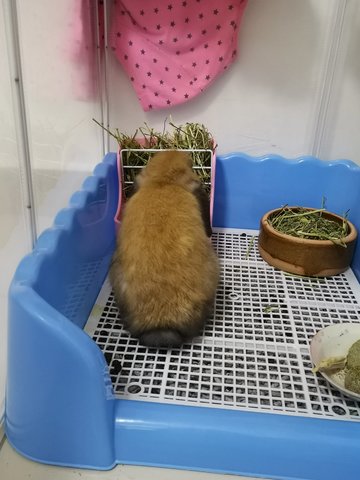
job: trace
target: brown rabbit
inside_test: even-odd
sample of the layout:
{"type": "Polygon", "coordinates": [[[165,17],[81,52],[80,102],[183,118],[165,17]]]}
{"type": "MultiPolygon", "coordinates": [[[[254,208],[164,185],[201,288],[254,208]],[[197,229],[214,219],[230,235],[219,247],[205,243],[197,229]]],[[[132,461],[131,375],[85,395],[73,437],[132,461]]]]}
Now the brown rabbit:
{"type": "Polygon", "coordinates": [[[110,271],[110,278],[115,296],[128,329],[144,345],[158,347],[170,347],[177,346],[199,334],[212,308],[218,280],[218,261],[207,235],[203,214],[198,196],[201,185],[198,177],[192,170],[191,158],[186,152],[168,151],[156,154],[150,160],[147,165],[137,177],[135,193],[127,202],[110,271]]]}

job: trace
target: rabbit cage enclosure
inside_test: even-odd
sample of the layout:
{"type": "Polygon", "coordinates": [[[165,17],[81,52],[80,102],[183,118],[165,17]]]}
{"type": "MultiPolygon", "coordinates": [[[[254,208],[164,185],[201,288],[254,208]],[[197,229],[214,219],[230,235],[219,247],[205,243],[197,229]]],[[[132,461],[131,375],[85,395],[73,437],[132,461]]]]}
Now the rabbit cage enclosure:
{"type": "Polygon", "coordinates": [[[318,205],[320,191],[332,200],[330,208],[338,213],[351,206],[350,220],[360,226],[359,188],[360,168],[350,162],[341,161],[330,163],[308,158],[291,161],[275,156],[255,158],[240,154],[217,157],[212,240],[221,263],[221,278],[216,297],[213,317],[207,322],[202,336],[180,348],[165,350],[149,349],[140,345],[123,330],[108,282],[104,283],[115,241],[114,217],[118,204],[118,183],[116,154],[108,154],[70,201],[70,206],[58,214],[52,227],[39,237],[35,250],[21,262],[10,290],[9,377],[7,404],[7,434],[10,441],[19,451],[31,458],[50,463],[108,469],[116,463],[130,463],[290,478],[325,478],[352,478],[357,469],[360,404],[329,386],[325,380],[312,374],[308,340],[322,327],[337,322],[359,322],[360,291],[357,279],[360,274],[360,251],[356,252],[352,270],[330,278],[303,278],[285,274],[269,266],[260,258],[255,241],[259,220],[264,212],[282,203],[318,205]],[[333,462],[334,448],[342,463],[333,462]],[[256,178],[257,190],[252,189],[256,178]]]}
{"type": "MultiPolygon", "coordinates": [[[[360,436],[360,402],[330,385],[322,376],[313,374],[309,346],[314,334],[327,325],[347,322],[360,324],[360,245],[356,249],[351,268],[341,274],[326,278],[301,277],[285,273],[268,265],[259,255],[257,242],[260,219],[265,212],[285,204],[318,207],[326,196],[328,210],[341,215],[349,209],[349,220],[360,229],[360,167],[348,160],[324,161],[313,156],[269,155],[255,156],[240,152],[225,140],[236,135],[239,102],[232,107],[223,84],[208,93],[207,100],[223,86],[224,97],[207,109],[201,95],[193,107],[179,107],[187,122],[197,109],[217,117],[220,102],[225,99],[219,113],[224,119],[229,108],[233,116],[229,133],[220,129],[214,133],[222,148],[235,153],[220,153],[213,164],[212,242],[220,262],[220,280],[212,313],[201,335],[180,348],[158,349],[144,347],[123,328],[107,277],[116,237],[115,218],[120,197],[117,153],[109,153],[71,197],[69,206],[57,214],[52,226],[40,235],[32,252],[23,259],[16,270],[9,292],[8,371],[6,406],[6,432],[9,442],[23,455],[44,463],[104,470],[121,463],[159,466],[271,478],[319,480],[357,479],[359,474],[360,436]]],[[[113,83],[115,64],[111,49],[104,49],[104,56],[98,58],[99,78],[113,83]]],[[[124,108],[117,109],[123,119],[135,96],[123,94],[124,108]]],[[[230,97],[240,90],[235,84],[230,87],[230,97]]],[[[101,30],[97,29],[98,46],[102,47],[101,30]]],[[[149,112],[150,120],[159,121],[156,112],[149,112]]],[[[102,120],[108,124],[105,109],[102,120]]],[[[106,93],[106,81],[100,88],[106,93]]]]}

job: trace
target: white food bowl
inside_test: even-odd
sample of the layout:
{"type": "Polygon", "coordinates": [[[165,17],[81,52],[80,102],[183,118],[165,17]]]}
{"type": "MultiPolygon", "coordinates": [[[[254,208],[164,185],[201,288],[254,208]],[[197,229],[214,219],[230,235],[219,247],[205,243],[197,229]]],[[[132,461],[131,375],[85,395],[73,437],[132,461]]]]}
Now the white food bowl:
{"type": "MultiPolygon", "coordinates": [[[[360,339],[360,324],[342,323],[328,326],[317,332],[315,336],[312,339],[310,346],[310,356],[312,361],[315,366],[319,364],[321,361],[331,357],[337,357],[346,356],[353,343],[360,339]]],[[[345,388],[344,383],[345,379],[343,371],[337,372],[329,372],[327,373],[320,371],[324,378],[333,386],[341,391],[346,395],[360,401],[360,395],[345,388]]]]}

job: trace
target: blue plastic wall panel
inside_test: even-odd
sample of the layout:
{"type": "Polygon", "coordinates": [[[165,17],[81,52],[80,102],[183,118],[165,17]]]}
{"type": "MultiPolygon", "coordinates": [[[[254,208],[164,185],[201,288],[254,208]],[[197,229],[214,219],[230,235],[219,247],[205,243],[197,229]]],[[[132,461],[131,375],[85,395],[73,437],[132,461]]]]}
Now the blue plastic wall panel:
{"type": "Polygon", "coordinates": [[[117,461],[121,463],[171,467],[278,479],[327,480],[359,480],[358,460],[360,452],[360,424],[351,422],[336,421],[271,414],[223,410],[219,409],[149,403],[123,400],[117,403],[116,428],[115,436],[117,461]]]}
{"type": "MultiPolygon", "coordinates": [[[[117,208],[118,184],[115,154],[109,154],[84,183],[82,190],[72,196],[69,207],[58,214],[53,227],[42,234],[33,252],[20,262],[9,291],[9,327],[8,376],[6,406],[6,433],[11,444],[23,455],[45,463],[103,469],[122,463],[165,466],[261,476],[269,478],[317,480],[359,479],[360,423],[216,409],[119,400],[114,399],[106,362],[99,348],[82,330],[107,272],[115,242],[114,216],[117,208]]],[[[268,210],[286,204],[320,207],[324,195],[328,209],[341,214],[350,209],[350,219],[360,227],[360,169],[354,163],[343,161],[330,163],[308,158],[293,161],[274,156],[255,158],[237,153],[217,158],[214,215],[214,225],[223,227],[258,228],[261,216],[268,210]]],[[[359,279],[360,253],[357,247],[353,267],[359,279]]]]}
{"type": "Polygon", "coordinates": [[[71,319],[75,323],[82,327],[93,305],[93,299],[97,294],[107,273],[110,259],[114,246],[115,233],[113,218],[118,196],[118,187],[116,165],[116,155],[112,154],[107,156],[104,162],[97,166],[92,177],[86,178],[81,191],[77,192],[71,197],[69,207],[60,211],[55,219],[53,228],[45,231],[39,238],[35,249],[36,255],[44,253],[39,261],[36,257],[35,264],[39,270],[29,276],[29,283],[42,298],[56,309],[71,319]],[[88,290],[88,294],[84,294],[84,289],[88,290]]]}
{"type": "MultiPolygon", "coordinates": [[[[332,162],[321,161],[313,157],[305,157],[294,160],[290,160],[274,155],[262,157],[251,157],[245,154],[234,153],[217,158],[213,224],[217,227],[258,229],[262,215],[270,210],[285,205],[297,205],[320,208],[324,197],[326,201],[326,208],[330,211],[342,215],[349,210],[349,218],[359,230],[360,224],[360,167],[350,161],[345,160],[332,162]]],[[[360,251],[357,247],[352,267],[358,279],[360,279],[360,251]]]]}
{"type": "Polygon", "coordinates": [[[105,468],[114,464],[114,401],[106,362],[98,347],[79,327],[84,325],[106,274],[113,249],[115,237],[113,219],[115,213],[118,194],[116,167],[116,154],[107,156],[102,164],[97,166],[92,177],[85,180],[82,190],[74,194],[67,209],[62,210],[56,217],[53,227],[41,235],[33,252],[20,263],[10,288],[9,306],[8,378],[6,400],[6,433],[9,440],[17,449],[28,457],[49,463],[105,468]],[[68,319],[63,313],[68,308],[72,312],[68,319]],[[90,265],[90,277],[85,265],[90,265]]]}

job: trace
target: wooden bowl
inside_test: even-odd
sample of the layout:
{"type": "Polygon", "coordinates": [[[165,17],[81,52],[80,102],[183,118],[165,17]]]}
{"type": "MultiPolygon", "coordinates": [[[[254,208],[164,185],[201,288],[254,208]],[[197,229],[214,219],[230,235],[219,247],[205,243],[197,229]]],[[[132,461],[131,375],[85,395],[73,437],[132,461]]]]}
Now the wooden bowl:
{"type": "MultiPolygon", "coordinates": [[[[329,240],[312,240],[299,238],[278,232],[269,224],[268,219],[275,213],[282,209],[275,209],[267,213],[262,217],[260,225],[259,244],[259,251],[263,259],[268,263],[277,268],[290,273],[306,276],[318,276],[323,277],[332,276],[344,272],[350,265],[354,252],[357,236],[357,232],[355,226],[348,221],[349,233],[344,239],[345,247],[335,244],[329,240]]],[[[323,217],[342,223],[343,221],[342,217],[329,212],[323,212],[323,217]]]]}

